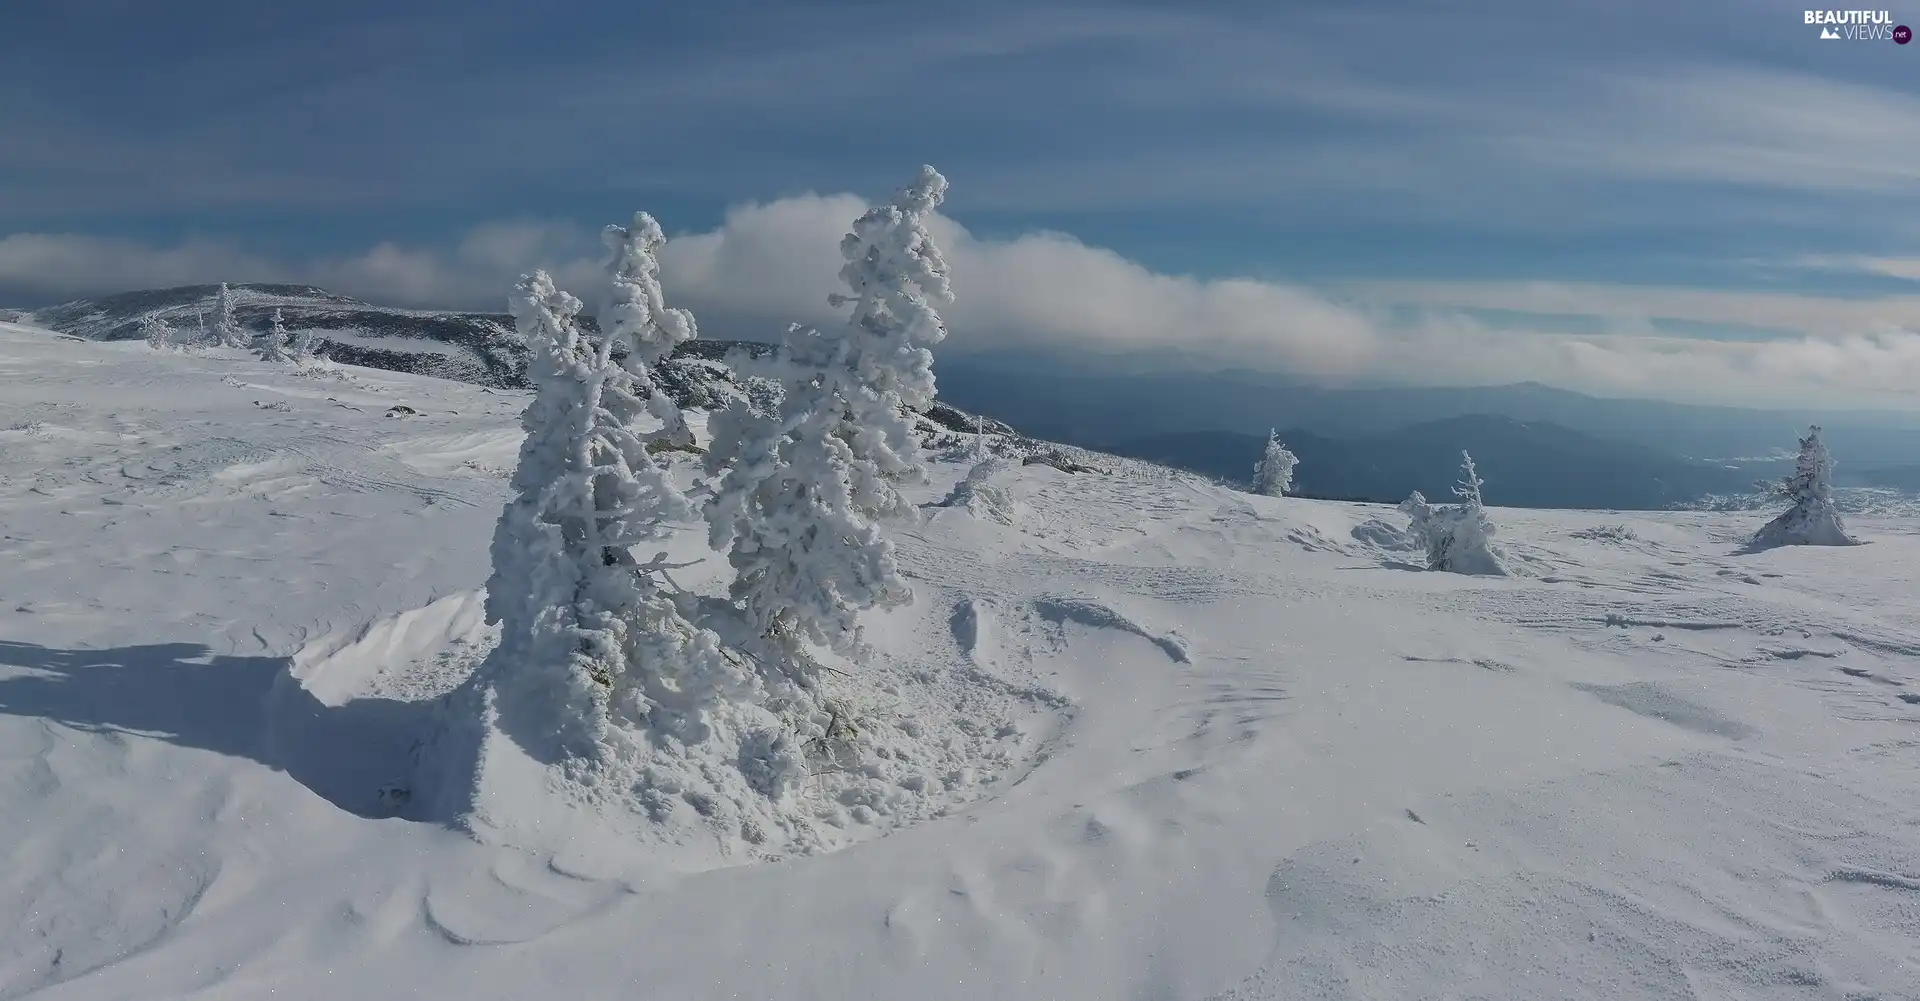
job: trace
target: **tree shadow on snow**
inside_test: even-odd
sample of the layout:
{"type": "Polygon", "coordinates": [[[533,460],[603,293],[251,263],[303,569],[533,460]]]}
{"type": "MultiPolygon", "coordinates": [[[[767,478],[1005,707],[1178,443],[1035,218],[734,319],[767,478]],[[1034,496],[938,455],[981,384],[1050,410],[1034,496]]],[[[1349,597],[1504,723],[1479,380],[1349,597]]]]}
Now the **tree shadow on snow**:
{"type": "Polygon", "coordinates": [[[0,663],[35,672],[0,680],[0,713],[43,720],[86,732],[137,736],[256,761],[283,772],[339,808],[363,817],[389,817],[398,811],[386,791],[404,776],[411,749],[432,721],[436,701],[410,702],[380,698],[358,698],[336,706],[323,703],[292,678],[287,658],[218,656],[202,645],[182,643],[141,645],[95,650],[71,650],[0,640],[0,663]]]}
{"type": "Polygon", "coordinates": [[[1757,539],[1748,540],[1733,551],[1730,555],[1736,557],[1755,556],[1783,549],[1807,549],[1811,550],[1856,547],[1870,544],[1870,540],[1865,540],[1851,537],[1847,543],[1817,543],[1762,541],[1757,539]]]}
{"type": "Polygon", "coordinates": [[[1409,572],[1426,573],[1433,572],[1430,567],[1420,564],[1389,558],[1381,561],[1359,565],[1338,567],[1337,569],[1355,571],[1385,569],[1409,572]]]}

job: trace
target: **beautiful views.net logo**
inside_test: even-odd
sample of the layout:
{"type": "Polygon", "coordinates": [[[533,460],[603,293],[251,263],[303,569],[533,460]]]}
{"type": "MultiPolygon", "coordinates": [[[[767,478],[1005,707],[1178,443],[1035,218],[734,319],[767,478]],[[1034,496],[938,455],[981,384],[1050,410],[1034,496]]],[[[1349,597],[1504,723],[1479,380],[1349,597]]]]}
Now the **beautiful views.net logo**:
{"type": "Polygon", "coordinates": [[[1806,25],[1817,25],[1821,27],[1819,38],[1825,40],[1890,41],[1903,45],[1908,44],[1912,38],[1912,31],[1907,25],[1894,23],[1891,12],[1886,10],[1805,10],[1806,25]]]}

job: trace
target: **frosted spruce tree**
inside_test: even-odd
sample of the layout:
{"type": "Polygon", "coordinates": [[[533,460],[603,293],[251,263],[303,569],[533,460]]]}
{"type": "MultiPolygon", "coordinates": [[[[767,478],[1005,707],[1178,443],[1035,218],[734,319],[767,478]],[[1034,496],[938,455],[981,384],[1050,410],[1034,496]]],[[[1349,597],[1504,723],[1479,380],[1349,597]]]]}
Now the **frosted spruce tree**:
{"type": "Polygon", "coordinates": [[[689,311],[665,307],[659,275],[659,253],[667,239],[652,216],[640,211],[629,226],[609,225],[603,232],[603,240],[611,254],[607,264],[608,288],[597,317],[601,331],[615,340],[617,349],[625,352],[621,364],[636,382],[635,392],[647,402],[647,411],[661,426],[645,436],[655,451],[671,449],[693,450],[694,438],[678,405],[657,384],[657,369],[679,345],[697,337],[697,327],[689,311]]]}
{"type": "Polygon", "coordinates": [[[872,390],[857,378],[852,338],[796,324],[787,330],[777,368],[763,373],[778,380],[783,392],[774,413],[758,413],[741,400],[709,418],[714,438],[706,461],[710,473],[724,471],[706,508],[712,547],[725,551],[736,574],[730,589],[752,633],[767,642],[781,672],[804,688],[811,688],[818,677],[804,646],[808,640],[847,655],[860,651],[859,614],[866,609],[901,604],[911,599],[877,519],[911,510],[871,452],[878,450],[870,430],[852,422],[852,400],[872,390]],[[852,443],[867,436],[868,455],[852,443]]]}
{"type": "Polygon", "coordinates": [[[948,181],[931,166],[923,166],[914,183],[897,191],[890,202],[871,209],[855,220],[839,246],[844,263],[838,275],[850,292],[829,295],[829,305],[853,307],[842,336],[848,341],[855,380],[846,387],[852,448],[881,478],[855,485],[873,509],[884,514],[903,513],[911,508],[891,483],[925,475],[913,415],[930,407],[936,398],[931,349],[943,341],[948,333],[937,309],[953,301],[948,265],[927,229],[926,218],[944,201],[948,181]]]}
{"type": "Polygon", "coordinates": [[[1271,430],[1264,454],[1254,467],[1254,492],[1266,496],[1283,496],[1292,488],[1293,476],[1298,461],[1296,456],[1281,443],[1276,430],[1271,430]]]}
{"type": "Polygon", "coordinates": [[[262,337],[259,348],[260,358],[265,361],[280,363],[289,363],[294,360],[289,335],[284,325],[281,311],[277,307],[271,315],[269,329],[262,337]]]}
{"type": "Polygon", "coordinates": [[[568,760],[578,774],[614,771],[622,777],[612,785],[640,796],[657,816],[672,813],[675,789],[697,794],[686,775],[664,776],[659,769],[682,773],[687,749],[712,737],[716,709],[751,685],[747,672],[721,650],[716,634],[695,626],[656,573],[662,563],[639,564],[630,547],[659,540],[695,513],[631,423],[645,408],[637,381],[610,357],[613,339],[588,340],[575,324],[580,301],[555,287],[546,273],[535,273],[519,283],[510,308],[533,355],[530,373],[537,392],[522,418],[527,434],[511,484],[513,493],[496,527],[486,601],[486,619],[501,626],[501,643],[484,669],[504,726],[524,743],[546,744],[535,756],[568,760]],[[665,763],[677,754],[683,765],[665,763]]]}
{"type": "Polygon", "coordinates": [[[250,345],[251,335],[238,321],[234,297],[227,283],[220,283],[216,296],[211,334],[216,344],[224,347],[245,348],[250,345]]]}
{"type": "Polygon", "coordinates": [[[1430,569],[1465,574],[1503,575],[1508,573],[1493,540],[1497,529],[1485,510],[1482,494],[1484,484],[1470,455],[1462,451],[1462,478],[1453,489],[1460,502],[1450,507],[1434,507],[1416,490],[1398,508],[1410,518],[1409,532],[1423,544],[1430,569]]]}
{"type": "Polygon", "coordinates": [[[809,742],[831,735],[833,714],[820,687],[820,667],[807,651],[809,641],[848,656],[864,652],[859,617],[864,610],[905,604],[913,598],[877,521],[913,511],[898,484],[925,475],[911,413],[933,403],[932,348],[946,336],[936,306],[952,301],[947,265],[926,230],[926,218],[943,200],[947,182],[927,166],[914,183],[858,218],[840,246],[847,293],[831,295],[829,304],[853,306],[847,324],[824,330],[792,324],[778,354],[762,372],[782,385],[782,398],[770,414],[740,401],[712,417],[713,444],[706,461],[710,472],[724,472],[706,509],[713,548],[726,551],[735,575],[730,590],[751,633],[762,646],[774,683],[785,687],[796,729],[809,742]]]}
{"type": "Polygon", "coordinates": [[[149,346],[156,350],[168,350],[172,348],[174,338],[173,331],[167,320],[157,314],[148,314],[140,321],[140,331],[143,338],[149,346]]]}
{"type": "Polygon", "coordinates": [[[1493,542],[1497,529],[1486,511],[1483,500],[1483,481],[1470,454],[1463,450],[1461,479],[1453,489],[1460,502],[1456,506],[1446,569],[1468,574],[1505,574],[1505,569],[1493,542]]]}
{"type": "Polygon", "coordinates": [[[1840,515],[1834,503],[1832,477],[1833,461],[1820,436],[1821,428],[1813,425],[1802,439],[1794,473],[1784,479],[1777,489],[1793,505],[1757,532],[1752,543],[1757,547],[1773,547],[1787,545],[1816,545],[1833,546],[1852,545],[1856,541],[1848,536],[1840,515]]]}

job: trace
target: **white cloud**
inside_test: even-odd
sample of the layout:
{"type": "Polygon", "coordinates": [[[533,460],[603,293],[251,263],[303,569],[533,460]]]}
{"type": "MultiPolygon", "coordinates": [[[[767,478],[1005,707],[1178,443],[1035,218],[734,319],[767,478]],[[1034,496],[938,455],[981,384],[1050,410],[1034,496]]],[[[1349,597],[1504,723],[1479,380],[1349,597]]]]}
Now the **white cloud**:
{"type": "MultiPolygon", "coordinates": [[[[1244,280],[1204,281],[1155,273],[1108,250],[1088,246],[1065,234],[1033,233],[1007,241],[980,240],[952,220],[941,219],[936,234],[953,269],[957,301],[948,314],[957,345],[1002,348],[1026,345],[1080,345],[1113,351],[1173,347],[1218,357],[1233,353],[1323,377],[1358,374],[1376,348],[1372,327],[1363,317],[1298,288],[1244,280]]],[[[852,195],[798,197],[732,209],[719,230],[672,240],[663,258],[664,277],[677,299],[702,312],[763,324],[769,334],[785,321],[830,322],[834,315],[825,305],[840,264],[833,248],[865,203],[852,195]]]]}
{"type": "Polygon", "coordinates": [[[1375,298],[1439,308],[1492,310],[1633,320],[1673,320],[1830,336],[1841,336],[1890,328],[1920,329],[1920,296],[1906,295],[1839,297],[1777,292],[1731,291],[1682,287],[1570,282],[1475,282],[1393,281],[1357,283],[1354,287],[1375,298]]]}
{"type": "MultiPolygon", "coordinates": [[[[981,238],[943,217],[937,232],[952,264],[958,301],[950,312],[953,352],[1027,346],[1110,352],[1171,348],[1205,364],[1287,371],[1330,380],[1383,379],[1422,384],[1482,384],[1529,380],[1615,395],[1740,402],[1920,406],[1920,296],[1857,300],[1694,289],[1561,283],[1397,283],[1366,286],[1349,298],[1278,282],[1169,276],[1061,233],[1031,233],[1005,240],[981,238]],[[1608,333],[1580,337],[1492,324],[1462,313],[1463,307],[1602,317],[1608,333]],[[1661,334],[1646,322],[1659,317],[1748,325],[1786,331],[1770,338],[1730,341],[1661,334]],[[1391,302],[1418,306],[1412,316],[1379,308],[1391,302]]],[[[22,234],[0,239],[0,288],[71,294],[220,280],[301,280],[381,303],[497,310],[517,273],[545,266],[591,304],[600,248],[594,230],[566,224],[520,220],[479,226],[453,247],[438,250],[382,244],[360,255],[303,262],[276,261],[203,240],[164,249],[99,237],[22,234]]],[[[663,258],[671,300],[694,309],[708,337],[770,337],[788,321],[833,322],[825,297],[835,287],[838,239],[865,203],[852,195],[809,195],[735,207],[716,230],[677,236],[663,258]]]]}

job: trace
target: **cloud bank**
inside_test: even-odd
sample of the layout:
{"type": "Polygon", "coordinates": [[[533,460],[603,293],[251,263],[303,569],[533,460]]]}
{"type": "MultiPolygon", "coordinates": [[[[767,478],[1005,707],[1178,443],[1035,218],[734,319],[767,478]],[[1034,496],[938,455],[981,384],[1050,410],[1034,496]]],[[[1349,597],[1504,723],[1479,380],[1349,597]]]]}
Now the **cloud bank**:
{"type": "MultiPolygon", "coordinates": [[[[1367,381],[1469,385],[1530,380],[1604,394],[1742,403],[1920,407],[1920,296],[1844,299],[1782,294],[1555,283],[1375,283],[1339,291],[1243,278],[1209,279],[1161,273],[1061,232],[1032,232],[1006,239],[980,237],[950,218],[939,218],[937,234],[952,264],[958,301],[949,313],[952,352],[1055,348],[1112,354],[1147,351],[1184,356],[1192,365],[1274,371],[1328,383],[1367,381]],[[1576,335],[1485,318],[1486,309],[1595,318],[1604,332],[1576,335]],[[1766,328],[1738,340],[1676,335],[1655,327],[1663,318],[1766,328]]],[[[148,287],[226,280],[306,282],[382,304],[499,310],[516,275],[540,266],[590,302],[599,272],[597,234],[576,224],[522,220],[479,225],[449,248],[380,244],[360,254],[304,261],[277,260],[217,241],[193,240],[162,248],[123,239],[67,234],[16,234],[0,239],[0,293],[42,300],[148,287]]],[[[674,237],[662,259],[670,299],[695,311],[706,336],[770,338],[789,321],[834,322],[825,297],[836,285],[838,239],[866,201],[844,194],[800,196],[733,207],[716,229],[674,237]]]]}

